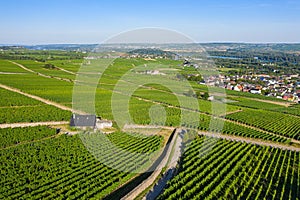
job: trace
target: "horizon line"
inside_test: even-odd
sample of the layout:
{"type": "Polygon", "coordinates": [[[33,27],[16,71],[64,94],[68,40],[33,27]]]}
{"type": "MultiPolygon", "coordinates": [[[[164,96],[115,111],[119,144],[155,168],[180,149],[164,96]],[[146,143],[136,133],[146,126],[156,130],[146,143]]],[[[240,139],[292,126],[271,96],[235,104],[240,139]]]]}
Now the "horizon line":
{"type": "Polygon", "coordinates": [[[299,42],[253,42],[235,41],[209,41],[205,42],[199,42],[181,43],[182,42],[174,43],[154,43],[140,42],[122,43],[79,43],[81,42],[75,43],[36,43],[38,44],[30,43],[32,44],[26,43],[0,43],[0,46],[30,46],[49,45],[92,45],[111,44],[161,44],[159,45],[166,44],[300,44],[300,40],[299,42]]]}

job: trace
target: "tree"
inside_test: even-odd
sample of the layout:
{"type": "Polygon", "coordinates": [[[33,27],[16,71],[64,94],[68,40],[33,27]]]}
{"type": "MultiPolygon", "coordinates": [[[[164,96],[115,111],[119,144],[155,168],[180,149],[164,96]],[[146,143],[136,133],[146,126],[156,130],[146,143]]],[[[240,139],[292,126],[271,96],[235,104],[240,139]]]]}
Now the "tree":
{"type": "Polygon", "coordinates": [[[207,100],[209,97],[209,96],[208,92],[205,92],[202,96],[203,99],[207,100]]]}
{"type": "Polygon", "coordinates": [[[47,63],[47,64],[44,65],[44,68],[49,69],[58,69],[52,64],[47,63]]]}

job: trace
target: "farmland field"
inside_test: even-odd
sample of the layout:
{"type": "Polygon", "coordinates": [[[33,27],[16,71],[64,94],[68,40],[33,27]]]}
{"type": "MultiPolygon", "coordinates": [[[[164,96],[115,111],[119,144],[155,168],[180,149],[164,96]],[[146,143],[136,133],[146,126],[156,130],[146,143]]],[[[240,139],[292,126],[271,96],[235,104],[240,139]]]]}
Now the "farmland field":
{"type": "MultiPolygon", "coordinates": [[[[125,172],[110,168],[96,159],[90,154],[81,141],[78,135],[74,136],[69,136],[63,135],[56,138],[20,145],[7,149],[0,150],[1,164],[1,186],[0,199],[45,199],[62,198],[66,196],[71,199],[101,198],[108,194],[117,187],[131,178],[136,174],[125,172]]],[[[138,138],[135,136],[124,133],[114,133],[108,136],[111,142],[123,149],[140,152],[145,151],[149,152],[161,148],[162,138],[157,136],[142,138],[138,138]]],[[[130,163],[130,159],[124,157],[124,161],[118,166],[122,168],[126,162],[130,163]]],[[[149,159],[144,157],[142,160],[136,161],[141,164],[149,159]]],[[[9,131],[8,134],[13,134],[9,131]]]]}
{"type": "Polygon", "coordinates": [[[27,73],[29,72],[12,63],[7,60],[0,60],[1,70],[0,72],[4,72],[19,73],[27,73]]]}
{"type": "Polygon", "coordinates": [[[48,136],[52,136],[56,134],[56,130],[55,129],[43,126],[38,126],[36,127],[32,127],[14,128],[10,128],[0,129],[0,148],[2,148],[25,142],[31,142],[35,140],[44,138],[48,136]]]}
{"type": "Polygon", "coordinates": [[[64,121],[69,119],[71,113],[68,111],[62,110],[53,106],[45,104],[41,102],[22,95],[17,93],[0,88],[1,93],[0,94],[0,124],[10,123],[23,122],[28,122],[51,121],[64,121]]]}
{"type": "Polygon", "coordinates": [[[82,1],[60,1],[56,0],[40,1],[1,1],[0,21],[0,200],[213,200],[300,200],[300,11],[300,0],[220,1],[82,1]]]}
{"type": "Polygon", "coordinates": [[[26,61],[20,60],[18,60],[14,62],[20,64],[23,66],[36,73],[40,73],[45,75],[54,76],[52,77],[67,78],[73,80],[75,79],[75,75],[73,74],[71,74],[61,70],[60,68],[48,69],[45,66],[46,64],[42,62],[33,61],[31,60],[26,61]]]}
{"type": "Polygon", "coordinates": [[[260,128],[274,133],[277,134],[300,140],[300,118],[280,113],[262,110],[256,110],[248,109],[241,112],[228,115],[227,116],[228,119],[234,120],[260,128]]]}
{"type": "MultiPolygon", "coordinates": [[[[184,129],[195,133],[195,138],[179,145],[183,153],[176,165],[178,171],[159,194],[158,199],[299,199],[300,194],[299,111],[299,105],[284,106],[280,100],[249,94],[241,94],[234,91],[226,91],[228,98],[219,94],[211,102],[202,96],[213,89],[190,80],[187,85],[181,86],[182,80],[177,78],[177,73],[188,75],[196,70],[181,67],[180,61],[164,59],[116,58],[103,73],[94,74],[100,78],[95,88],[95,105],[91,105],[94,99],[89,99],[85,102],[87,107],[95,107],[95,114],[103,119],[113,121],[113,127],[107,129],[107,133],[91,132],[63,125],[54,125],[44,126],[38,123],[49,122],[65,122],[70,120],[71,115],[73,88],[83,59],[69,59],[54,50],[57,59],[45,59],[46,53],[38,59],[17,60],[0,60],[0,101],[0,152],[1,164],[0,199],[101,199],[116,194],[128,193],[145,180],[137,178],[150,176],[148,172],[142,173],[155,162],[161,161],[158,158],[162,150],[167,151],[171,132],[175,130],[184,129]],[[120,124],[140,127],[129,133],[122,129],[115,119],[126,114],[131,116],[120,124]],[[157,64],[161,71],[171,76],[143,74],[143,68],[155,69],[157,64]],[[158,131],[150,135],[152,126],[162,128],[168,133],[161,135],[158,131]],[[49,101],[68,108],[64,110],[56,106],[48,105],[43,101],[49,101]],[[214,134],[228,139],[217,139],[203,135],[214,134]],[[124,98],[128,104],[128,110],[118,109],[125,105],[124,98]],[[162,84],[169,81],[173,83],[172,87],[162,84]],[[148,80],[164,80],[158,84],[148,80]],[[32,99],[30,95],[42,98],[43,100],[32,99]],[[130,70],[130,80],[124,79],[130,70]],[[33,127],[19,127],[31,123],[33,127]],[[9,91],[4,87],[12,88],[17,91],[9,91]],[[26,70],[12,62],[25,66],[26,70]],[[46,64],[53,64],[52,68],[47,68],[46,64]],[[182,118],[184,112],[189,120],[182,118]],[[142,79],[136,78],[138,73],[142,79]],[[163,110],[162,114],[157,112],[163,110]]],[[[168,161],[180,150],[174,145],[168,161]]],[[[153,183],[159,179],[167,168],[163,168],[153,183]]],[[[106,63],[102,57],[99,62],[106,63]]]]}
{"type": "Polygon", "coordinates": [[[238,142],[232,142],[224,140],[216,141],[216,139],[211,138],[202,145],[204,141],[204,137],[200,137],[191,142],[187,147],[182,159],[178,174],[169,182],[164,192],[160,195],[158,199],[257,199],[300,199],[299,189],[300,179],[300,167],[299,162],[300,156],[299,152],[287,151],[263,146],[259,146],[238,142]],[[210,143],[215,145],[211,151],[209,147],[210,143]]]}

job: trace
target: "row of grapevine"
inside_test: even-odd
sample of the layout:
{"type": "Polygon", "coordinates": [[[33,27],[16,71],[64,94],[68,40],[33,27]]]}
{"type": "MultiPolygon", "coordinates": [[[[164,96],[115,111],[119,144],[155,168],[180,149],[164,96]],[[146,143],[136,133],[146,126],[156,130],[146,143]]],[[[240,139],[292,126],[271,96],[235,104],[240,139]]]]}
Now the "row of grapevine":
{"type": "Polygon", "coordinates": [[[46,78],[32,73],[28,73],[26,74],[22,74],[22,78],[21,79],[19,74],[3,75],[0,74],[0,83],[9,86],[20,89],[22,91],[31,94],[39,96],[43,98],[51,100],[60,103],[68,103],[72,102],[72,98],[73,84],[70,82],[62,81],[55,79],[46,78]]]}
{"type": "Polygon", "coordinates": [[[17,93],[11,91],[5,90],[7,89],[0,88],[0,107],[4,107],[19,106],[33,106],[42,104],[42,103],[38,101],[17,93]]]}
{"type": "Polygon", "coordinates": [[[259,110],[247,109],[242,112],[234,113],[226,116],[226,118],[232,120],[244,123],[248,125],[254,126],[259,128],[263,130],[269,131],[274,133],[299,140],[300,140],[300,118],[298,117],[293,116],[276,112],[274,112],[263,110],[259,110]]]}
{"type": "Polygon", "coordinates": [[[17,73],[22,73],[22,74],[19,74],[19,76],[23,76],[21,75],[24,73],[27,73],[27,71],[12,63],[7,60],[2,60],[1,58],[0,63],[1,68],[0,71],[2,72],[17,73]]]}
{"type": "Polygon", "coordinates": [[[205,137],[200,137],[195,139],[187,146],[180,164],[178,174],[168,182],[166,187],[157,199],[252,199],[300,199],[300,153],[293,151],[264,146],[260,146],[246,143],[213,139],[205,137]]]}
{"type": "Polygon", "coordinates": [[[20,145],[13,148],[0,150],[0,154],[1,162],[0,199],[52,199],[57,198],[80,199],[94,198],[98,199],[103,197],[135,175],[133,172],[137,166],[143,166],[149,159],[148,153],[156,151],[162,146],[162,137],[155,136],[143,137],[137,134],[115,133],[108,135],[97,133],[84,133],[81,135],[69,136],[63,135],[59,137],[38,142],[20,145]],[[102,140],[96,139],[104,139],[105,136],[111,143],[117,147],[115,152],[102,152],[102,156],[106,156],[107,162],[102,162],[97,155],[107,144],[102,140]],[[80,139],[93,139],[95,151],[93,156],[85,147],[80,139]],[[139,153],[144,153],[145,156],[139,156],[139,153]],[[122,171],[126,166],[128,171],[122,171]],[[137,154],[131,154],[127,152],[134,152],[137,154]],[[129,157],[132,155],[136,157],[129,157]]]}
{"type": "Polygon", "coordinates": [[[0,148],[2,148],[16,144],[24,142],[28,142],[46,137],[56,134],[56,130],[48,127],[42,126],[38,126],[36,127],[30,127],[14,128],[10,128],[0,129],[0,148]]]}
{"type": "Polygon", "coordinates": [[[298,106],[292,106],[290,107],[286,107],[275,109],[274,110],[274,111],[279,112],[280,112],[293,115],[300,116],[300,107],[298,106]]]}
{"type": "Polygon", "coordinates": [[[257,101],[253,99],[249,99],[241,97],[231,97],[229,98],[237,102],[233,102],[228,104],[236,105],[249,108],[259,109],[272,111],[284,113],[293,115],[300,116],[300,109],[295,106],[286,107],[281,105],[270,103],[259,101],[257,101]]]}
{"type": "MultiPolygon", "coordinates": [[[[272,134],[268,134],[264,132],[256,130],[255,129],[236,124],[232,122],[226,121],[224,122],[224,126],[210,127],[210,123],[212,123],[212,119],[210,116],[203,114],[199,114],[199,121],[194,123],[199,125],[179,124],[181,115],[180,109],[165,106],[164,108],[166,111],[166,121],[163,125],[158,123],[157,125],[176,126],[180,125],[188,128],[192,128],[197,129],[200,131],[206,131],[219,132],[224,134],[235,135],[245,137],[260,139],[273,141],[278,142],[286,142],[287,140],[286,138],[282,137],[272,134]]],[[[146,102],[132,98],[130,101],[130,113],[133,118],[134,122],[138,124],[149,124],[151,121],[149,115],[144,113],[148,113],[151,106],[156,105],[150,102],[146,102]]],[[[214,123],[216,124],[222,122],[221,119],[216,118],[214,123]]]]}
{"type": "Polygon", "coordinates": [[[30,122],[49,121],[66,121],[70,120],[71,112],[63,110],[60,109],[53,106],[44,104],[45,105],[40,105],[32,107],[18,107],[0,108],[0,123],[9,123],[26,122],[30,122]]]}
{"type": "Polygon", "coordinates": [[[239,106],[251,108],[258,109],[274,110],[283,108],[285,107],[277,104],[270,103],[259,101],[253,100],[255,99],[251,99],[240,97],[231,97],[228,99],[235,101],[230,103],[230,104],[237,105],[239,106]]]}

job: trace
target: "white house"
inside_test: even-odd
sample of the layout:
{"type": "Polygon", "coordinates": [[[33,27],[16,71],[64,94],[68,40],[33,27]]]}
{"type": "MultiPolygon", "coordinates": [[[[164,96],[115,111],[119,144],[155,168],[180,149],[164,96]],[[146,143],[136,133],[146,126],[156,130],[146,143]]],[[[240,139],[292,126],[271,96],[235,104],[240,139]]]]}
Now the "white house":
{"type": "Polygon", "coordinates": [[[261,90],[252,89],[251,88],[250,93],[255,94],[261,94],[261,90]]]}

